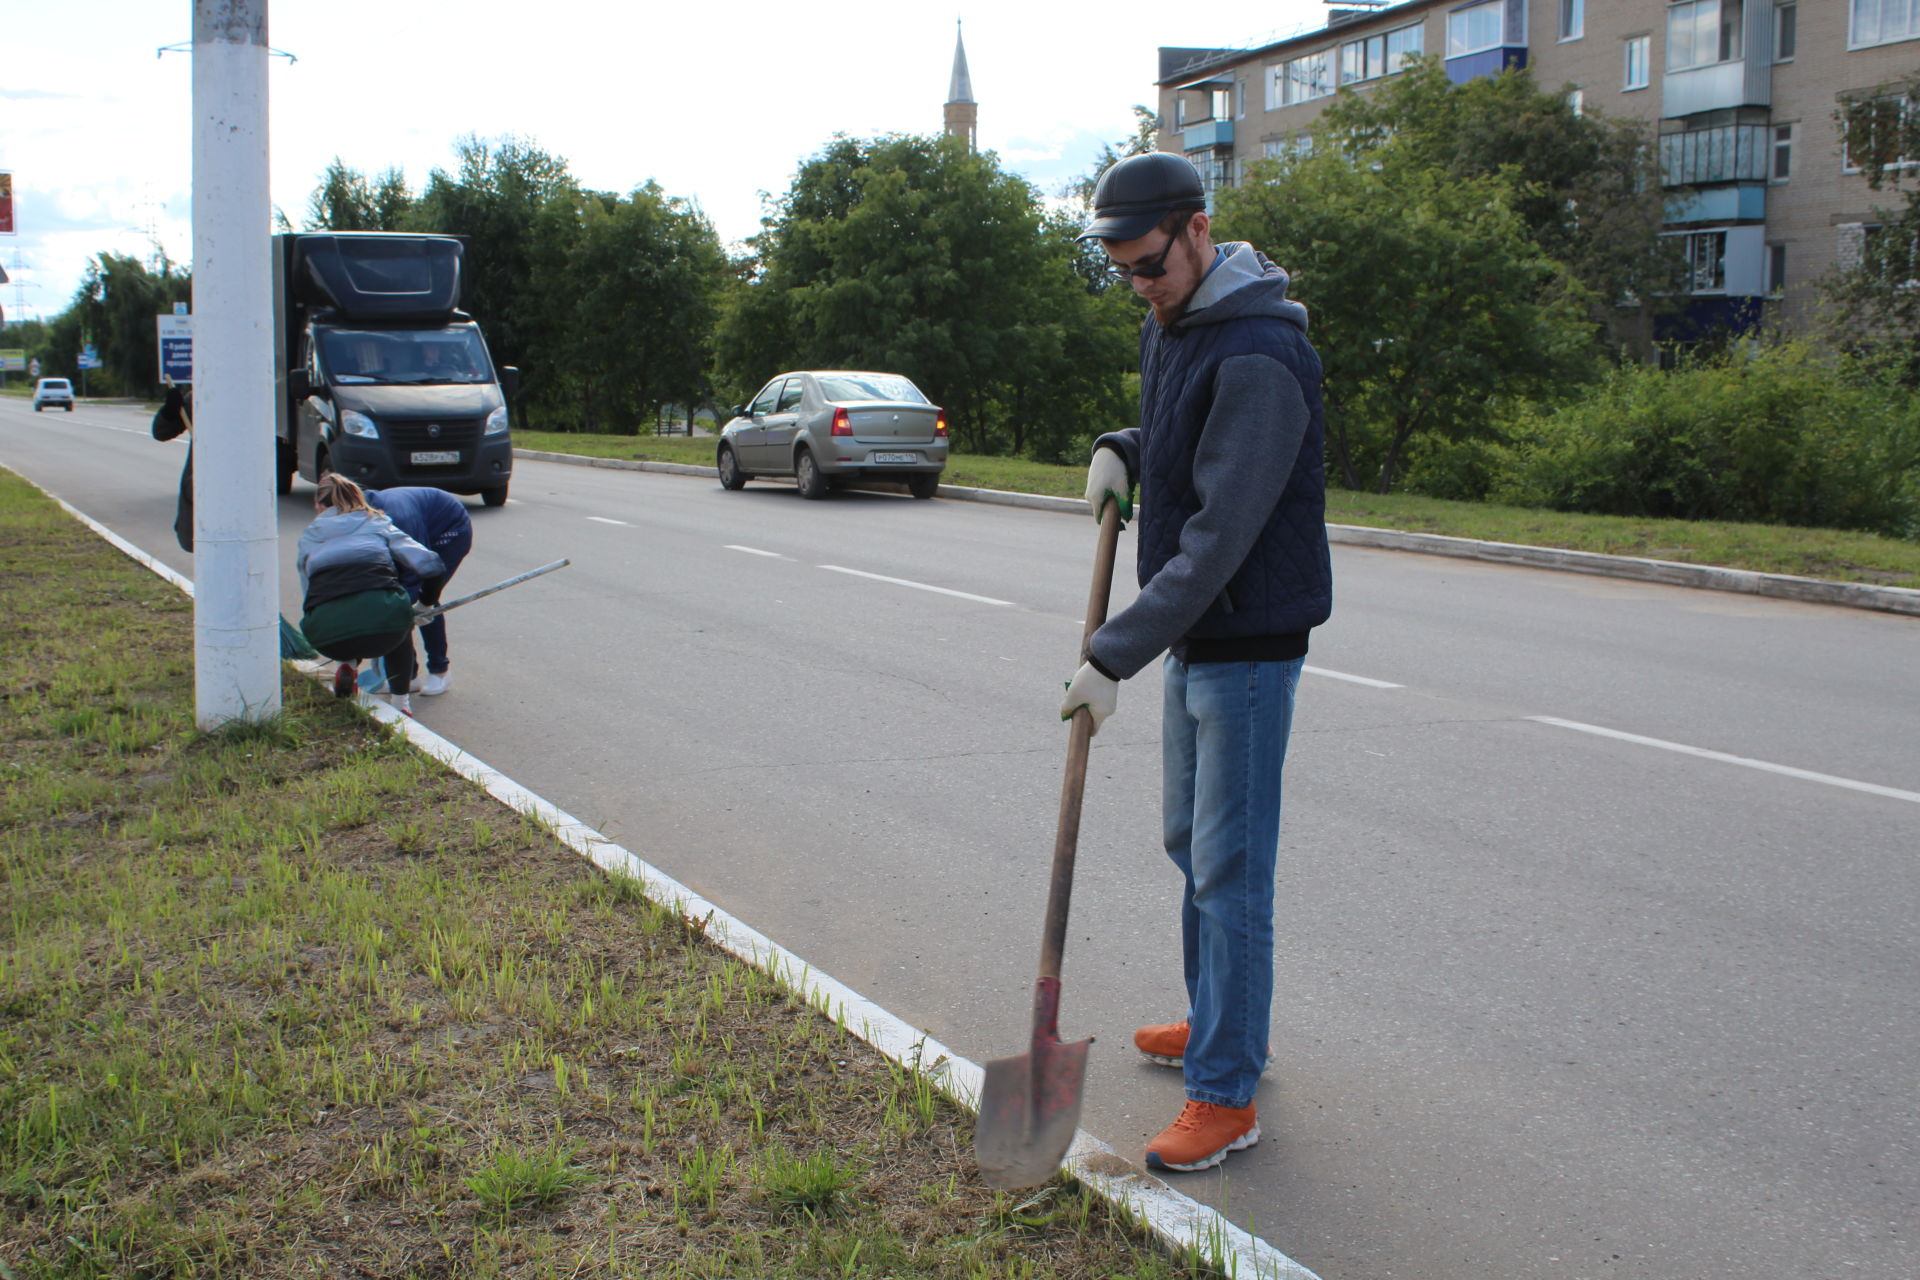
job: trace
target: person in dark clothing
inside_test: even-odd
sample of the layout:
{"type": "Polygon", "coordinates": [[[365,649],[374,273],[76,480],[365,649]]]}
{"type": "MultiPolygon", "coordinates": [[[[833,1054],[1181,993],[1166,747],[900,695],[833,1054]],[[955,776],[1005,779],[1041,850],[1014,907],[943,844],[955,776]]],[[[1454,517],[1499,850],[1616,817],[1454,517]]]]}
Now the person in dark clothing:
{"type": "MultiPolygon", "coordinates": [[[[169,384],[164,402],[151,421],[151,435],[158,441],[169,441],[191,431],[191,388],[184,389],[178,384],[169,384]]],[[[181,475],[174,528],[178,545],[190,554],[193,550],[193,473],[192,446],[190,439],[187,457],[181,475]]]]}
{"type": "MultiPolygon", "coordinates": [[[[466,505],[457,497],[441,489],[411,486],[366,491],[366,499],[374,507],[385,512],[395,526],[439,556],[446,570],[440,576],[422,579],[403,572],[402,584],[421,606],[437,606],[450,579],[472,547],[472,524],[466,505]]],[[[442,613],[419,627],[427,661],[427,674],[418,691],[426,697],[444,693],[451,682],[445,617],[442,613]]],[[[413,656],[410,643],[406,657],[411,668],[413,656]]]]}
{"type": "Polygon", "coordinates": [[[333,678],[336,696],[350,696],[357,686],[357,665],[361,659],[387,657],[389,690],[394,708],[411,716],[410,693],[413,615],[413,600],[400,584],[403,571],[419,579],[445,576],[441,558],[397,528],[385,514],[371,507],[358,484],[331,472],[322,477],[315,494],[316,517],[299,539],[296,564],[303,590],[302,632],[317,651],[342,663],[333,678]]]}
{"type": "Polygon", "coordinates": [[[1247,243],[1212,244],[1201,176],[1179,153],[1154,152],[1121,159],[1104,172],[1095,189],[1095,219],[1081,236],[1102,241],[1111,271],[1151,305],[1140,337],[1141,424],[1096,439],[1086,497],[1096,520],[1109,500],[1128,518],[1136,481],[1149,497],[1138,522],[1138,598],[1096,630],[1060,710],[1064,718],[1086,705],[1096,726],[1114,711],[1119,684],[1164,652],[1162,843],[1183,879],[1180,914],[1187,1014],[1177,1022],[1140,1027],[1135,1046],[1151,1061],[1183,1069],[1186,1101],[1180,1116],[1145,1149],[1150,1168],[1185,1171],[1208,1168],[1259,1140],[1253,1094],[1267,1062],[1273,981],[1274,905],[1283,771],[1296,691],[1311,630],[1331,616],[1331,567],[1324,521],[1322,370],[1306,335],[1307,309],[1287,297],[1288,275],[1247,243]]]}

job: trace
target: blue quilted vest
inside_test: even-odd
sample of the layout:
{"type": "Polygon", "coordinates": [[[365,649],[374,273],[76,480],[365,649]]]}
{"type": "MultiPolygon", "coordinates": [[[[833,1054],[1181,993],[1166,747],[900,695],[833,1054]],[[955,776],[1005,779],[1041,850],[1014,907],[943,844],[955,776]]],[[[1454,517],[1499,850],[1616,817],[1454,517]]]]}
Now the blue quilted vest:
{"type": "Polygon", "coordinates": [[[1310,417],[1291,475],[1271,518],[1223,593],[1187,634],[1192,640],[1298,634],[1326,621],[1331,612],[1332,578],[1324,515],[1324,418],[1321,362],[1300,327],[1280,317],[1254,314],[1190,327],[1164,327],[1150,318],[1143,327],[1140,481],[1143,505],[1138,526],[1138,575],[1143,586],[1178,552],[1182,528],[1199,507],[1190,467],[1209,410],[1216,367],[1234,355],[1263,354],[1279,359],[1299,381],[1310,417]]]}

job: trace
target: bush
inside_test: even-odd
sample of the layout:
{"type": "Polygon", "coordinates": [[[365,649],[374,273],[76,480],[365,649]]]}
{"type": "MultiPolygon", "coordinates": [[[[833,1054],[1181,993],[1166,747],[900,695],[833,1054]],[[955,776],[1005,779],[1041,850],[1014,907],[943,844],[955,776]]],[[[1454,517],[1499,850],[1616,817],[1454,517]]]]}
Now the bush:
{"type": "Polygon", "coordinates": [[[1499,501],[1571,511],[1640,516],[1730,520],[1867,530],[1901,538],[1920,538],[1920,400],[1885,371],[1851,359],[1823,357],[1801,343],[1766,347],[1744,345],[1723,356],[1689,361],[1669,373],[1638,365],[1616,370],[1586,398],[1554,410],[1524,410],[1509,429],[1505,463],[1490,495],[1499,501]]]}

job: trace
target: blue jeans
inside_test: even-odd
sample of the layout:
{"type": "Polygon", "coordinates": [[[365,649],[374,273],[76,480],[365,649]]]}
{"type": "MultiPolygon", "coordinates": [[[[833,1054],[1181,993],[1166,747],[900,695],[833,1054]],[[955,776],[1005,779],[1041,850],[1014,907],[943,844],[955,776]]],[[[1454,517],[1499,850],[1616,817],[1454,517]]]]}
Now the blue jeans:
{"type": "MultiPolygon", "coordinates": [[[[438,604],[445,587],[472,546],[472,533],[470,527],[443,535],[431,544],[431,548],[443,561],[445,572],[432,591],[430,600],[422,592],[422,602],[431,605],[438,604]]],[[[426,651],[428,673],[445,674],[449,667],[445,614],[437,616],[419,628],[422,643],[426,651]]]]}
{"type": "Polygon", "coordinates": [[[1183,959],[1191,1031],[1184,1057],[1185,1090],[1188,1098],[1231,1107],[1249,1107],[1266,1061],[1272,998],[1275,878],[1282,799],[1282,775],[1297,686],[1304,660],[1187,664],[1169,655],[1164,664],[1163,747],[1163,839],[1169,856],[1185,877],[1181,908],[1183,959]]]}

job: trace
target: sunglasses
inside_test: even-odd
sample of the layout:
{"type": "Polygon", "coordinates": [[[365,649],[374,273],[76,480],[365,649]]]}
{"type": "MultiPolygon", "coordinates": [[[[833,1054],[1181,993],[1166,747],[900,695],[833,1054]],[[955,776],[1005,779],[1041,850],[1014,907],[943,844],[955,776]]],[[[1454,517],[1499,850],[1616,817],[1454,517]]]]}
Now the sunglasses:
{"type": "Polygon", "coordinates": [[[1177,225],[1170,230],[1167,243],[1159,253],[1130,265],[1116,262],[1109,258],[1106,264],[1108,272],[1118,280],[1130,280],[1136,277],[1152,279],[1164,276],[1167,270],[1166,260],[1188,224],[1188,218],[1182,218],[1177,225]]]}

